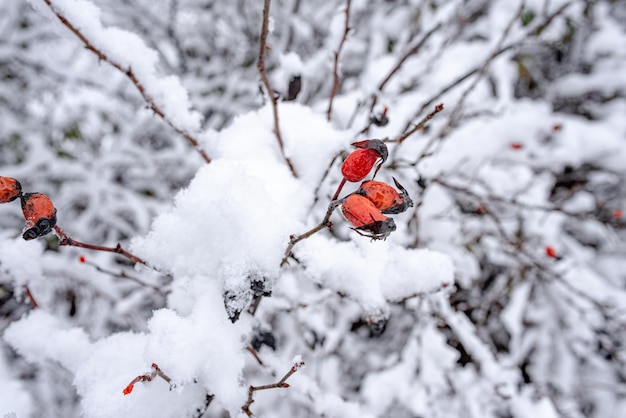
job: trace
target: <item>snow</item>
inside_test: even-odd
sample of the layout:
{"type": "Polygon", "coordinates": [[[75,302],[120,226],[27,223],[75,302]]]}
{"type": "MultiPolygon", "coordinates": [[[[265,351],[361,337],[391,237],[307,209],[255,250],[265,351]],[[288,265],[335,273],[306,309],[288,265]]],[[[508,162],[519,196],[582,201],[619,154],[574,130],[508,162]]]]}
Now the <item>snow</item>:
{"type": "MultiPolygon", "coordinates": [[[[194,133],[200,130],[202,118],[198,112],[191,110],[191,104],[187,92],[176,76],[160,76],[157,67],[159,59],[157,52],[147,46],[141,38],[134,33],[113,27],[104,27],[101,22],[100,17],[101,12],[95,4],[85,0],[54,0],[52,4],[55,12],[67,19],[82,35],[112,63],[132,72],[141,83],[146,95],[152,99],[174,125],[190,133],[194,133]]],[[[36,7],[47,9],[47,5],[42,5],[40,0],[32,0],[36,7]]]]}
{"type": "MultiPolygon", "coordinates": [[[[242,416],[250,385],[274,384],[295,365],[305,364],[288,377],[289,387],[254,392],[254,416],[383,417],[387,416],[494,417],[618,416],[622,410],[625,306],[624,198],[626,28],[620,18],[626,11],[620,2],[574,2],[561,14],[550,16],[568,1],[527,0],[521,13],[534,12],[534,20],[524,27],[517,13],[521,2],[451,1],[436,4],[353,1],[349,32],[339,60],[340,89],[334,99],[332,121],[327,120],[333,61],[345,29],[345,3],[314,1],[272,5],[266,67],[278,96],[276,122],[272,105],[260,91],[256,65],[261,5],[243,10],[238,2],[181,2],[53,0],[53,5],[113,66],[103,62],[39,0],[30,1],[37,11],[18,2],[0,3],[0,74],[0,162],[2,174],[19,178],[26,190],[49,194],[57,206],[59,225],[79,241],[127,249],[148,263],[137,267],[119,254],[58,245],[53,236],[27,242],[19,238],[23,222],[18,201],[0,206],[0,415],[29,418],[51,411],[62,417],[157,417],[242,416]],[[398,228],[386,240],[374,241],[355,232],[336,209],[328,226],[290,247],[292,240],[319,225],[341,178],[340,164],[355,140],[398,137],[442,101],[445,109],[402,143],[389,142],[390,157],[376,177],[390,183],[393,176],[407,188],[416,206],[392,216],[398,228]],[[199,166],[196,151],[151,109],[151,100],[173,125],[194,135],[213,161],[199,166]],[[404,55],[436,24],[439,28],[379,92],[377,88],[404,55]],[[296,101],[282,101],[290,77],[301,75],[303,88],[296,101]],[[386,111],[390,121],[386,126],[367,126],[372,112],[386,111]],[[486,64],[485,71],[454,85],[456,78],[486,64]],[[499,45],[516,46],[490,60],[499,45]],[[132,71],[148,102],[125,72],[132,71]],[[558,251],[559,259],[546,256],[547,245],[558,251]],[[24,290],[29,290],[40,306],[34,309],[24,290]],[[549,17],[549,24],[539,33],[534,30],[549,17]],[[137,378],[131,394],[121,392],[137,378]]],[[[354,192],[359,184],[346,184],[339,197],[354,192]]]]}
{"type": "Polygon", "coordinates": [[[3,389],[0,392],[0,412],[6,418],[28,417],[32,415],[34,409],[32,405],[33,399],[25,387],[24,383],[14,376],[9,367],[4,352],[0,351],[0,385],[3,389]]]}

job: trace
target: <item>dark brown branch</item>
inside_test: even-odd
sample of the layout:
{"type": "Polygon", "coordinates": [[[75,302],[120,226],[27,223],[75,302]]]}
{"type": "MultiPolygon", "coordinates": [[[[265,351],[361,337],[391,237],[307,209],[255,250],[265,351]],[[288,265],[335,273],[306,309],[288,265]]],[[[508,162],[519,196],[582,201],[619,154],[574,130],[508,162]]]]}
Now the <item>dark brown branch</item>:
{"type": "Polygon", "coordinates": [[[292,254],[293,247],[299,242],[308,238],[326,227],[330,227],[331,225],[329,221],[332,214],[337,206],[336,201],[340,193],[346,182],[345,178],[342,179],[333,197],[332,198],[327,211],[322,221],[316,226],[310,230],[300,235],[293,235],[290,237],[290,241],[285,252],[285,254],[281,263],[281,267],[287,264],[289,258],[292,254]]]}
{"type": "Polygon", "coordinates": [[[135,384],[139,382],[149,382],[153,380],[157,376],[164,380],[170,385],[170,389],[175,386],[171,381],[169,377],[161,371],[157,364],[154,363],[150,366],[152,367],[152,371],[143,375],[140,375],[136,377],[124,388],[123,393],[125,396],[129,394],[133,391],[135,384]]]}
{"type": "MultiPolygon", "coordinates": [[[[393,68],[381,82],[377,88],[378,93],[382,92],[386,85],[399,71],[407,60],[418,52],[433,34],[442,28],[443,24],[439,23],[430,30],[410,49],[401,57],[393,68]]],[[[370,107],[370,114],[372,113],[378,101],[378,94],[373,94],[372,101],[370,107]]],[[[366,133],[371,125],[371,121],[361,132],[366,133]]]]}
{"type": "Polygon", "coordinates": [[[440,29],[442,28],[442,24],[440,23],[435,26],[422,37],[419,42],[415,45],[408,51],[400,59],[394,67],[388,74],[384,80],[380,83],[378,87],[378,91],[382,91],[386,85],[393,77],[402,67],[407,60],[412,56],[418,53],[419,51],[432,35],[440,29]]]}
{"type": "Polygon", "coordinates": [[[501,36],[493,53],[485,60],[483,64],[477,72],[477,76],[473,80],[469,87],[462,93],[454,108],[451,113],[448,123],[444,128],[441,135],[445,136],[456,123],[462,111],[465,102],[470,93],[475,89],[478,84],[484,77],[490,65],[496,57],[496,53],[501,50],[504,43],[515,23],[517,22],[521,15],[525,6],[525,1],[522,1],[517,11],[511,18],[501,36]]]}
{"type": "Polygon", "coordinates": [[[27,285],[25,285],[24,288],[25,294],[27,298],[30,302],[33,308],[39,308],[39,305],[34,297],[32,293],[27,285]]]}
{"type": "MultiPolygon", "coordinates": [[[[572,3],[571,1],[562,6],[549,16],[541,23],[536,27],[529,30],[524,37],[507,45],[503,46],[499,49],[493,52],[490,57],[487,58],[486,62],[488,63],[509,50],[519,47],[525,40],[531,36],[535,36],[542,31],[553,22],[555,18],[562,14],[572,3]]],[[[426,101],[422,105],[415,113],[416,117],[424,112],[425,109],[432,105],[435,101],[439,100],[445,94],[463,82],[473,75],[481,71],[485,64],[483,64],[472,69],[457,78],[450,83],[426,101]]],[[[410,121],[405,128],[405,130],[410,129],[410,121]]]]}
{"type": "Polygon", "coordinates": [[[128,275],[124,272],[115,272],[104,268],[92,262],[86,260],[81,256],[80,261],[85,264],[95,268],[99,272],[115,277],[131,281],[143,287],[149,288],[155,291],[160,294],[164,295],[169,292],[164,290],[157,286],[146,282],[136,277],[128,275]]]}
{"type": "Polygon", "coordinates": [[[56,234],[60,240],[59,245],[64,246],[72,246],[98,251],[110,252],[119,254],[129,259],[134,263],[142,264],[147,266],[148,264],[142,259],[123,249],[119,243],[118,243],[116,247],[108,247],[89,244],[83,243],[75,240],[68,236],[59,226],[55,226],[54,230],[56,234]]]}
{"type": "Polygon", "coordinates": [[[333,102],[334,98],[338,92],[340,87],[339,72],[339,60],[341,51],[345,43],[350,30],[349,22],[350,14],[351,0],[347,0],[345,11],[345,23],[344,32],[341,40],[337,50],[334,54],[333,75],[333,84],[329,100],[329,103],[327,113],[327,120],[330,121],[332,120],[332,110],[333,102]]]}
{"type": "Polygon", "coordinates": [[[107,62],[127,76],[136,87],[151,110],[191,144],[208,164],[211,160],[204,150],[201,147],[198,140],[194,138],[191,134],[184,129],[177,126],[163,111],[156,103],[146,90],[131,68],[125,68],[119,63],[112,60],[103,52],[86,38],[79,29],[75,26],[60,13],[56,9],[51,0],[44,0],[51,10],[61,22],[65,26],[79,38],[86,48],[92,52],[101,60],[107,62]]]}
{"type": "Polygon", "coordinates": [[[393,139],[385,139],[384,142],[390,142],[401,143],[405,140],[410,136],[416,132],[424,129],[425,125],[438,113],[442,111],[444,107],[443,103],[436,105],[433,111],[425,116],[424,118],[409,130],[404,133],[393,139]]]}
{"type": "Polygon", "coordinates": [[[293,176],[296,178],[298,177],[297,173],[293,165],[289,159],[285,154],[283,141],[279,123],[278,106],[278,99],[273,90],[265,67],[265,50],[268,48],[267,43],[267,38],[269,23],[269,12],[271,0],[265,0],[264,3],[262,28],[261,33],[259,54],[257,64],[257,68],[260,74],[261,79],[264,85],[272,105],[274,122],[274,132],[277,139],[280,151],[282,156],[289,168],[293,176]]]}
{"type": "Polygon", "coordinates": [[[564,4],[553,13],[547,17],[544,21],[535,28],[533,28],[531,33],[536,36],[538,36],[542,33],[544,29],[552,23],[554,19],[563,13],[567,9],[574,3],[571,1],[564,4]]]}
{"type": "Polygon", "coordinates": [[[246,349],[255,359],[257,361],[259,365],[264,366],[264,363],[259,356],[258,353],[252,346],[248,345],[246,348],[246,349]]]}
{"type": "Polygon", "coordinates": [[[286,382],[294,373],[304,366],[304,361],[300,361],[295,363],[291,368],[278,382],[271,384],[259,386],[249,386],[249,390],[248,399],[246,403],[242,406],[242,410],[249,416],[254,415],[250,409],[251,404],[254,402],[253,395],[255,391],[265,390],[269,389],[280,388],[287,388],[290,386],[286,382]]]}

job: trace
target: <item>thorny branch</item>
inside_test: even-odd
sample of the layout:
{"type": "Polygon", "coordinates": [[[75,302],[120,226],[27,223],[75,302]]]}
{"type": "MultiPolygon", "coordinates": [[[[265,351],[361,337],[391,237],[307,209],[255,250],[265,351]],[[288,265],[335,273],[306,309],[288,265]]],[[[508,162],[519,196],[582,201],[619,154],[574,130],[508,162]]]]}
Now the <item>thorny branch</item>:
{"type": "Polygon", "coordinates": [[[272,105],[274,122],[274,132],[277,139],[280,151],[282,156],[289,168],[293,176],[296,178],[298,177],[297,173],[290,159],[285,155],[283,138],[280,130],[278,110],[278,98],[272,89],[270,81],[265,68],[265,50],[268,48],[267,43],[267,38],[269,23],[269,13],[271,0],[265,0],[264,2],[262,27],[260,39],[260,45],[259,54],[257,62],[257,68],[260,74],[261,79],[264,85],[272,105]]]}
{"type": "Polygon", "coordinates": [[[338,92],[340,87],[339,72],[339,60],[341,51],[346,41],[348,35],[350,31],[350,27],[349,23],[350,15],[351,0],[347,0],[346,7],[344,11],[345,15],[345,23],[344,32],[341,40],[337,50],[334,54],[333,75],[333,84],[329,100],[329,103],[327,113],[327,120],[331,122],[332,116],[332,110],[333,102],[334,98],[338,92]]]}
{"type": "Polygon", "coordinates": [[[136,264],[139,263],[148,266],[147,262],[131,253],[123,249],[119,243],[118,243],[116,247],[108,247],[89,244],[83,243],[75,240],[68,236],[59,226],[55,226],[54,230],[60,241],[58,245],[65,246],[72,246],[98,251],[110,252],[119,254],[127,258],[136,264]]]}
{"type": "Polygon", "coordinates": [[[119,63],[111,59],[90,41],[83,33],[58,11],[51,0],[44,0],[51,10],[64,25],[77,36],[87,49],[93,52],[99,59],[108,63],[126,75],[136,87],[152,111],[163,120],[194,147],[194,148],[208,164],[212,160],[201,147],[199,141],[190,133],[184,129],[176,125],[163,111],[146,90],[144,86],[138,78],[131,68],[125,68],[119,63]]]}
{"type": "Polygon", "coordinates": [[[254,402],[253,395],[255,391],[265,390],[269,389],[280,388],[287,388],[291,385],[285,382],[297,371],[305,365],[304,361],[300,361],[295,363],[291,368],[278,382],[271,384],[259,386],[249,386],[249,390],[247,402],[242,406],[242,410],[249,416],[254,416],[250,408],[251,404],[254,402]]]}

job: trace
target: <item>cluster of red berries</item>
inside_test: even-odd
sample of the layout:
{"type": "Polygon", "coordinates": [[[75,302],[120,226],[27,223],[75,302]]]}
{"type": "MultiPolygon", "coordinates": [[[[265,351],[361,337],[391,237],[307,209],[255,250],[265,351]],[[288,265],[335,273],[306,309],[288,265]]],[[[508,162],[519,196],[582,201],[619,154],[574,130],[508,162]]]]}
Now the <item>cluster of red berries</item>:
{"type": "Polygon", "coordinates": [[[15,200],[19,198],[21,202],[22,211],[25,219],[26,225],[23,235],[24,240],[31,240],[45,235],[51,232],[56,224],[56,210],[52,202],[48,196],[40,193],[23,193],[21,185],[19,181],[13,178],[0,176],[0,203],[7,203],[15,200]]]}
{"type": "MultiPolygon", "coordinates": [[[[342,212],[346,219],[354,226],[354,230],[362,235],[377,239],[386,239],[396,228],[394,220],[385,215],[401,213],[414,205],[405,188],[394,178],[393,179],[398,190],[383,182],[372,180],[365,181],[360,185],[359,189],[337,202],[342,205],[342,212]]],[[[357,148],[344,161],[341,168],[345,181],[356,182],[362,181],[370,172],[374,166],[378,162],[374,177],[388,156],[387,147],[383,141],[375,139],[356,142],[351,144],[357,148]]]]}

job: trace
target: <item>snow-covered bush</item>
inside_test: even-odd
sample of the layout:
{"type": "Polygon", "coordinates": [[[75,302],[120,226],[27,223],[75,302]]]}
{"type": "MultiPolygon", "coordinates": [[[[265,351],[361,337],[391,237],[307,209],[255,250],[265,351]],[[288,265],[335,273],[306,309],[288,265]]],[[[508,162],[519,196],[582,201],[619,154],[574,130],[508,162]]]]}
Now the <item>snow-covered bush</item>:
{"type": "Polygon", "coordinates": [[[626,111],[626,5],[620,1],[546,0],[309,1],[279,0],[260,2],[184,0],[36,0],[0,2],[0,175],[19,179],[24,192],[44,192],[56,204],[57,231],[36,240],[23,241],[20,199],[0,205],[0,413],[10,417],[209,417],[249,415],[272,417],[619,417],[626,408],[626,322],[625,201],[626,111]],[[375,179],[404,186],[415,204],[403,213],[391,214],[396,229],[383,241],[360,236],[330,203],[357,190],[360,183],[343,182],[341,167],[354,141],[384,139],[389,152],[375,179]]]}

